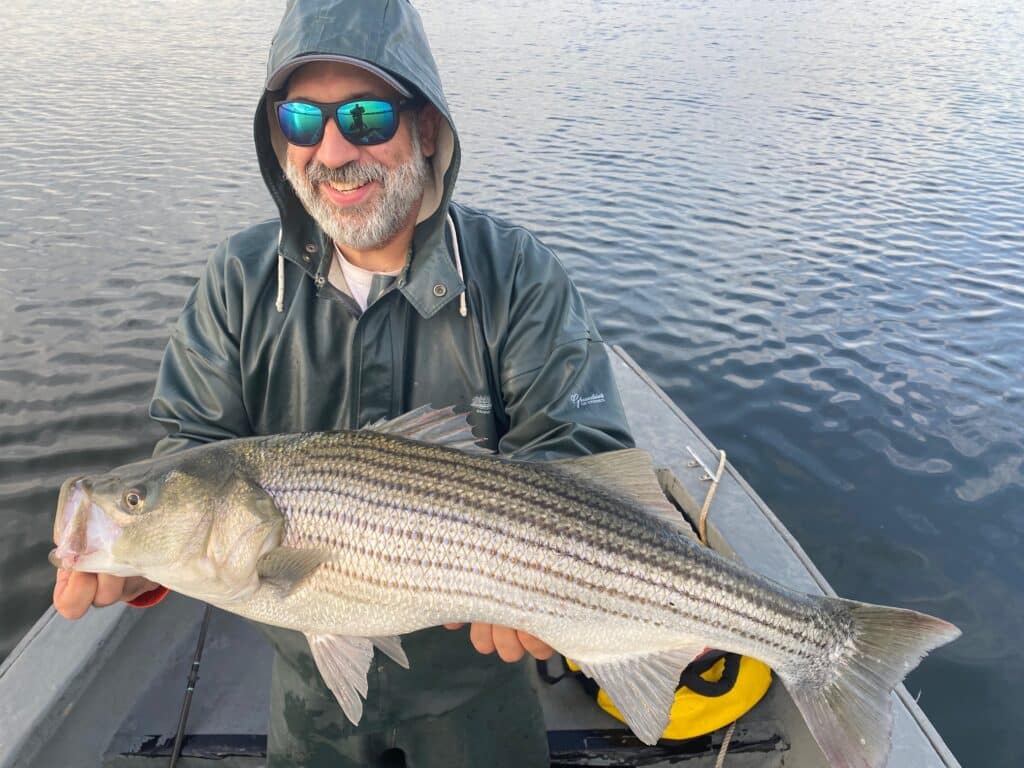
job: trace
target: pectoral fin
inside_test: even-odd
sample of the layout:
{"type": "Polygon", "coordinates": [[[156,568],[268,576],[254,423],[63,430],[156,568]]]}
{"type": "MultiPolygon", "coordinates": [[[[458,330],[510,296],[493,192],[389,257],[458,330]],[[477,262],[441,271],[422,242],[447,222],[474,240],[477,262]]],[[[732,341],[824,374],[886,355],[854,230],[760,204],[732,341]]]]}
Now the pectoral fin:
{"type": "Polygon", "coordinates": [[[306,633],[314,660],[325,683],[335,696],[347,718],[354,724],[359,724],[363,710],[363,703],[368,691],[367,677],[375,646],[403,667],[408,668],[409,664],[398,637],[369,638],[306,633]]]}
{"type": "Polygon", "coordinates": [[[259,580],[271,583],[281,589],[285,596],[291,595],[313,576],[319,566],[330,560],[330,553],[322,551],[284,547],[278,547],[262,557],[258,563],[259,580]]]}

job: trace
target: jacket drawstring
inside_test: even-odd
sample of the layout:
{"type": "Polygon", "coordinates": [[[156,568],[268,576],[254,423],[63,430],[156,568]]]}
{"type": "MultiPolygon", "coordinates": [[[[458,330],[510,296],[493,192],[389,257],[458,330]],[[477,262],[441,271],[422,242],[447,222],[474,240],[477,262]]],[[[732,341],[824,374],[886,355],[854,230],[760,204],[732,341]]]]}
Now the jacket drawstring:
{"type": "Polygon", "coordinates": [[[463,290],[459,297],[460,307],[460,314],[463,318],[467,316],[466,294],[468,289],[464,279],[460,251],[455,227],[450,213],[446,213],[446,218],[451,235],[458,275],[464,286],[463,290]]]}
{"type": "Polygon", "coordinates": [[[277,253],[277,293],[275,306],[278,313],[283,313],[284,309],[284,261],[281,246],[283,227],[279,229],[277,253]]]}

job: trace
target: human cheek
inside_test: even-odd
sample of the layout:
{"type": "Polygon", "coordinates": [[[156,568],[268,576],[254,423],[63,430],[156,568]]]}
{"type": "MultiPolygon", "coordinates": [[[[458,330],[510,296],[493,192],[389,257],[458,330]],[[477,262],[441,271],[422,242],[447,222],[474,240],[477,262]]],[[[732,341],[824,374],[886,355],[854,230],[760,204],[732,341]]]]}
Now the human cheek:
{"type": "Polygon", "coordinates": [[[370,161],[389,169],[397,168],[407,162],[411,152],[411,147],[407,146],[396,139],[384,144],[365,147],[365,154],[370,161]]]}
{"type": "Polygon", "coordinates": [[[301,147],[293,145],[289,145],[287,151],[287,159],[289,163],[296,170],[304,174],[307,166],[314,155],[316,151],[316,147],[301,147]]]}

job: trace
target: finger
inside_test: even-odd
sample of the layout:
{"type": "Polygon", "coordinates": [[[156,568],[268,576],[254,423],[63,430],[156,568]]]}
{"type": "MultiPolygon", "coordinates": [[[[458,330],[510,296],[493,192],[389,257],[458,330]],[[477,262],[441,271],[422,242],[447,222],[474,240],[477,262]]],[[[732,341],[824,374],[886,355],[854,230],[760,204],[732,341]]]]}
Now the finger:
{"type": "Polygon", "coordinates": [[[81,572],[71,572],[58,600],[54,604],[56,610],[64,617],[72,620],[80,618],[88,611],[95,597],[97,588],[97,578],[96,574],[81,572]]]}
{"type": "Polygon", "coordinates": [[[446,623],[441,626],[447,629],[451,630],[455,630],[459,629],[465,625],[464,623],[446,623]]]}
{"type": "Polygon", "coordinates": [[[53,594],[53,602],[55,606],[62,600],[62,596],[66,588],[72,572],[64,569],[57,569],[56,574],[56,579],[53,594]]]}
{"type": "Polygon", "coordinates": [[[517,637],[523,648],[538,660],[545,660],[551,657],[554,652],[553,648],[531,634],[517,630],[517,637]]]}
{"type": "Polygon", "coordinates": [[[508,627],[495,625],[493,629],[493,642],[499,656],[502,660],[510,663],[519,661],[525,653],[525,649],[519,641],[516,630],[508,627]]]}
{"type": "Polygon", "coordinates": [[[492,634],[492,625],[485,623],[471,623],[470,638],[473,646],[482,654],[492,654],[495,650],[492,634]]]}
{"type": "Polygon", "coordinates": [[[103,607],[111,605],[121,600],[125,587],[126,578],[107,574],[98,574],[98,582],[96,592],[91,605],[98,607],[103,607]]]}

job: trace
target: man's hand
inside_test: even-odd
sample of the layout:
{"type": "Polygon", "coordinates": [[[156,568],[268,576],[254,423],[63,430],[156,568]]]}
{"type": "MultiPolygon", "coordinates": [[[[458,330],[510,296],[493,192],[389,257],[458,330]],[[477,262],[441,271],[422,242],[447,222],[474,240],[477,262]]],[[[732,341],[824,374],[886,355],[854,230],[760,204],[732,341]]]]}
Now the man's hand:
{"type": "MultiPolygon", "coordinates": [[[[539,660],[545,660],[553,655],[555,650],[539,639],[525,632],[507,627],[483,623],[471,623],[470,640],[479,653],[487,655],[497,651],[499,657],[506,662],[517,662],[528,652],[539,660]]],[[[465,624],[459,623],[443,624],[446,629],[455,630],[461,628],[465,624]]]]}
{"type": "Polygon", "coordinates": [[[100,607],[111,605],[119,601],[131,600],[142,594],[160,586],[140,576],[128,577],[120,577],[107,574],[98,574],[58,569],[53,596],[54,607],[63,617],[73,620],[81,618],[91,606],[100,607]]]}

